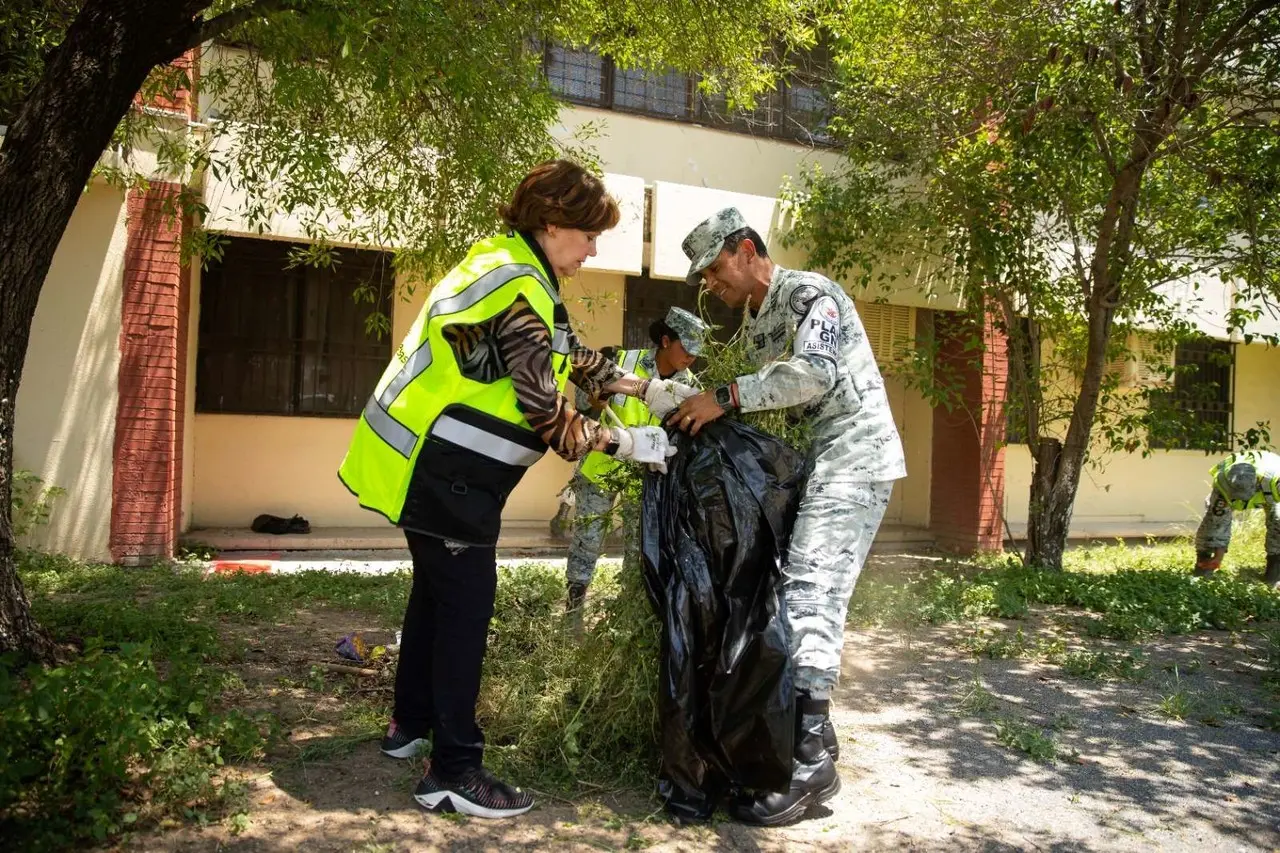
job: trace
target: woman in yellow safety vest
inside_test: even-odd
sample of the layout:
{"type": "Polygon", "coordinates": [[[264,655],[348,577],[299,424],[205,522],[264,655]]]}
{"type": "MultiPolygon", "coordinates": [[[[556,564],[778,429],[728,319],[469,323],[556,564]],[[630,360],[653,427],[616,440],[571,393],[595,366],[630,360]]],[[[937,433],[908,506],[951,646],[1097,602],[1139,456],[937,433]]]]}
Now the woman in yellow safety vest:
{"type": "Polygon", "coordinates": [[[663,415],[678,404],[669,383],[631,375],[576,340],[560,295],[560,278],[573,275],[596,250],[597,236],[618,224],[619,210],[600,179],[570,161],[551,161],[533,168],[500,212],[506,231],[474,244],[461,262],[437,282],[362,413],[338,476],[364,506],[403,528],[413,561],[413,584],[404,619],[395,687],[395,710],[381,749],[393,758],[413,757],[431,736],[431,761],[413,796],[425,808],[488,817],[516,816],[533,807],[531,796],[500,781],[482,767],[484,739],[474,716],[496,587],[496,548],[503,505],[526,470],[550,448],[565,459],[578,460],[591,450],[664,468],[673,452],[661,427],[608,428],[579,414],[563,395],[567,379],[595,396],[614,392],[640,399],[663,415]]]}
{"type": "MultiPolygon", "coordinates": [[[[571,483],[575,499],[576,517],[566,567],[569,610],[581,607],[593,576],[607,527],[607,514],[611,511],[617,496],[609,487],[609,475],[620,463],[614,458],[600,452],[591,452],[583,460],[571,483]]],[[[647,349],[619,350],[613,357],[623,370],[643,378],[658,377],[691,387],[695,380],[689,370],[700,352],[709,329],[703,321],[689,312],[677,307],[671,307],[664,319],[657,320],[650,326],[649,335],[655,347],[647,349]]],[[[607,401],[624,426],[658,425],[660,421],[639,400],[616,394],[607,401]]]]}

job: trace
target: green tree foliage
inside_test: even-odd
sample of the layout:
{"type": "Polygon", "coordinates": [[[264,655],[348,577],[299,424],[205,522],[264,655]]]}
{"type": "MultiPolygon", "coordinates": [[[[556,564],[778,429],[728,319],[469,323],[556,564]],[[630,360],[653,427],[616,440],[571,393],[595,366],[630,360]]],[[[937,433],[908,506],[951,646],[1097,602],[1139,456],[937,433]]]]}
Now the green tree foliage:
{"type": "MultiPolygon", "coordinates": [[[[293,213],[320,241],[306,261],[326,262],[329,241],[365,242],[396,248],[401,270],[429,273],[457,257],[471,239],[496,225],[494,208],[526,168],[557,148],[550,131],[558,106],[537,71],[536,44],[541,38],[595,46],[630,64],[703,71],[734,99],[748,99],[771,83],[778,69],[770,59],[783,47],[810,43],[817,9],[809,0],[683,0],[461,2],[442,0],[14,0],[0,10],[0,122],[8,126],[0,153],[0,537],[0,651],[19,647],[48,658],[53,649],[34,624],[13,565],[13,534],[8,516],[14,407],[35,308],[46,273],[82,190],[96,167],[124,186],[138,185],[157,176],[149,158],[186,189],[173,201],[173,214],[202,214],[201,177],[227,177],[250,194],[249,221],[260,225],[278,213],[293,213]],[[164,96],[192,87],[221,118],[192,126],[182,113],[164,109],[164,96]],[[195,51],[196,79],[177,61],[195,51]],[[110,145],[120,155],[101,168],[98,159],[110,145]]],[[[195,229],[192,249],[204,254],[217,252],[217,241],[195,229]]]]}
{"type": "MultiPolygon", "coordinates": [[[[1228,324],[1240,330],[1280,293],[1280,126],[1275,113],[1280,87],[1280,1],[1140,2],[1081,0],[928,0],[911,4],[861,3],[825,20],[835,45],[833,129],[847,157],[837,173],[812,172],[794,190],[801,238],[819,262],[873,287],[894,288],[919,259],[936,287],[959,289],[976,325],[989,315],[1008,335],[1012,407],[1034,458],[1027,557],[1040,567],[1059,568],[1079,479],[1091,452],[1103,447],[1138,449],[1157,417],[1172,418],[1170,407],[1143,405],[1143,394],[1119,393],[1115,364],[1130,328],[1154,328],[1156,346],[1165,350],[1195,333],[1188,311],[1197,282],[1229,281],[1236,290],[1228,324]]],[[[931,350],[923,348],[919,364],[932,369],[931,350]]]]}

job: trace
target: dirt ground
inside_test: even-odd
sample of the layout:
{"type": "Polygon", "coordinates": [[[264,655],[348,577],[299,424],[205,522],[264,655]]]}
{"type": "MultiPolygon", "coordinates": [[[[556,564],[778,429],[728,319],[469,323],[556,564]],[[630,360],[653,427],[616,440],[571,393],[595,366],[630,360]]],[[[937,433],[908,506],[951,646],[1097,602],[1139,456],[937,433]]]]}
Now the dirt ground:
{"type": "MultiPolygon", "coordinates": [[[[488,821],[426,814],[411,799],[418,765],[381,756],[371,721],[368,739],[324,757],[326,737],[335,740],[335,702],[306,709],[287,736],[296,746],[316,746],[310,759],[249,770],[248,825],[181,826],[133,838],[126,849],[153,851],[494,851],[510,849],[704,851],[854,850],[859,849],[1020,851],[1280,851],[1280,739],[1273,701],[1261,687],[1261,640],[1256,634],[1211,632],[1142,644],[1147,675],[1139,680],[1096,681],[1067,677],[1059,667],[1029,659],[976,659],[959,644],[975,627],[967,625],[907,631],[849,630],[841,685],[832,712],[842,744],[842,792],[826,807],[792,827],[760,831],[722,820],[703,827],[673,827],[647,792],[603,791],[596,797],[573,803],[543,795],[533,813],[512,820],[488,821]],[[1000,740],[1011,724],[1054,739],[1058,760],[1042,764],[1000,740]],[[1161,708],[1191,696],[1185,720],[1173,719],[1161,708]]],[[[304,680],[318,657],[313,638],[355,628],[377,629],[356,613],[312,612],[254,638],[239,671],[248,697],[283,708],[293,700],[280,675],[304,680]]],[[[1043,612],[1015,624],[1032,638],[1056,635],[1056,614],[1043,612]]]]}

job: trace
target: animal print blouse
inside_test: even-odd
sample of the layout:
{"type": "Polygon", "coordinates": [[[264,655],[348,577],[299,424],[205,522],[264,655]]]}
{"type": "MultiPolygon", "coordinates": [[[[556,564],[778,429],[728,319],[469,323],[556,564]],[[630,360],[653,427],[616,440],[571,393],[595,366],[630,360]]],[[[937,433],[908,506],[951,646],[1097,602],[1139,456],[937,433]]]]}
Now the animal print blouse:
{"type": "MultiPolygon", "coordinates": [[[[566,460],[577,461],[595,446],[601,426],[578,411],[568,399],[557,391],[551,364],[552,347],[551,332],[528,302],[518,298],[509,309],[483,324],[446,327],[444,334],[453,348],[463,375],[478,381],[489,382],[510,375],[522,410],[534,430],[553,451],[566,460]]],[[[624,375],[622,370],[605,356],[584,346],[571,333],[570,342],[570,380],[592,398],[600,396],[603,387],[624,375]]]]}

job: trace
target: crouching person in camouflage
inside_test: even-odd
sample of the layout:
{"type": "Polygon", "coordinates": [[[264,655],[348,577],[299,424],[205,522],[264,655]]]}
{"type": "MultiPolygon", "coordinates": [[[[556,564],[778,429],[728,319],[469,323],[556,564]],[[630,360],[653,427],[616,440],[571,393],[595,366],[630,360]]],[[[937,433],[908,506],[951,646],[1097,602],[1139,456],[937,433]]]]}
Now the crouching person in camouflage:
{"type": "MultiPolygon", "coordinates": [[[[571,484],[577,505],[573,536],[566,563],[567,610],[580,610],[593,578],[608,524],[608,517],[618,496],[608,488],[610,475],[620,463],[613,457],[601,452],[590,452],[581,462],[571,484]]],[[[655,346],[648,349],[620,350],[610,357],[625,371],[629,371],[641,379],[658,378],[671,381],[681,388],[690,388],[696,380],[689,369],[701,352],[709,330],[704,322],[689,312],[672,306],[663,320],[657,320],[650,326],[649,335],[655,346]]],[[[661,424],[641,400],[615,394],[609,401],[622,426],[646,426],[661,424]]]]}
{"type": "Polygon", "coordinates": [[[1194,575],[1207,577],[1218,569],[1230,543],[1234,510],[1245,510],[1262,507],[1266,514],[1266,568],[1264,583],[1280,591],[1280,455],[1265,451],[1247,451],[1230,456],[1211,469],[1212,489],[1206,501],[1206,511],[1196,535],[1197,560],[1194,575]]]}
{"type": "Polygon", "coordinates": [[[835,764],[839,749],[829,717],[829,700],[840,670],[844,622],[853,589],[890,500],[894,480],[906,476],[904,454],[879,371],[853,302],[838,284],[818,274],[781,268],[770,260],[761,237],[749,227],[737,209],[727,208],[695,227],[682,246],[691,263],[688,283],[703,286],[731,307],[748,306],[753,315],[746,345],[757,372],[685,400],[672,417],[672,423],[692,433],[731,410],[751,411],[791,408],[812,423],[811,467],[791,539],[784,584],[795,674],[797,731],[790,789],[744,796],[731,803],[730,814],[745,822],[770,826],[790,822],[835,795],[841,785],[835,764]]]}

